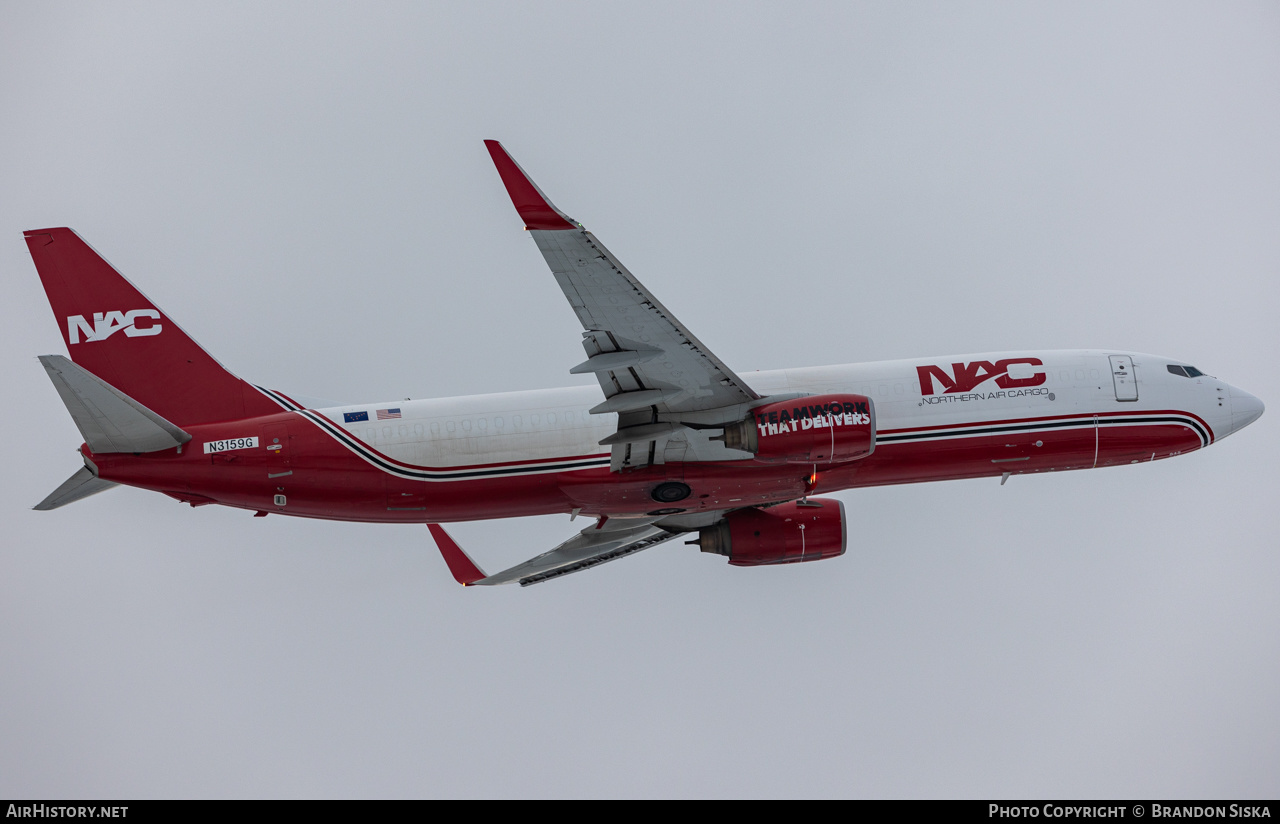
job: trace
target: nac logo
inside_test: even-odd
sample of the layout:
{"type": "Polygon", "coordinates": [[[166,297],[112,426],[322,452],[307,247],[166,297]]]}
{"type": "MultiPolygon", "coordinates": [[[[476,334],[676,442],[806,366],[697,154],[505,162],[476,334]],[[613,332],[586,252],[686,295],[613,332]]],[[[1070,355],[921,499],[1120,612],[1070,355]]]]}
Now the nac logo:
{"type": "Polygon", "coordinates": [[[84,342],[102,341],[122,329],[127,337],[151,336],[159,334],[162,330],[159,311],[154,309],[137,309],[126,312],[118,311],[94,313],[92,326],[83,315],[67,316],[67,332],[70,345],[81,343],[81,333],[84,333],[84,342]],[[137,325],[139,321],[143,321],[145,325],[137,325]]]}
{"type": "Polygon", "coordinates": [[[997,386],[1003,389],[1037,386],[1046,383],[1046,372],[1032,368],[1043,366],[1041,359],[1027,357],[1005,359],[994,362],[951,363],[952,371],[949,375],[943,367],[934,365],[917,367],[921,393],[926,396],[935,394],[935,383],[942,388],[944,394],[969,392],[985,381],[995,378],[997,386]]]}

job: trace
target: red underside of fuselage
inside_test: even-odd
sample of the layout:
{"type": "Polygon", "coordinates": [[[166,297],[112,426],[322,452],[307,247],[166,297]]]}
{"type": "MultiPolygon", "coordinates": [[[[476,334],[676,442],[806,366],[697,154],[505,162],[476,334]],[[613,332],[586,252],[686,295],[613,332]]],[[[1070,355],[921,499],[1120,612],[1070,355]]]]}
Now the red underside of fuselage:
{"type": "MultiPolygon", "coordinates": [[[[1199,449],[1213,438],[1208,426],[1194,415],[1159,412],[1195,420],[1190,424],[1154,420],[1106,423],[1109,416],[1083,416],[1052,429],[1026,428],[1037,419],[970,425],[968,431],[999,423],[1022,430],[988,434],[947,434],[926,429],[881,431],[872,455],[846,464],[817,468],[816,485],[806,489],[812,465],[763,464],[755,461],[669,464],[615,474],[606,466],[538,471],[535,462],[444,469],[442,475],[468,469],[511,473],[487,477],[422,480],[401,477],[372,464],[296,413],[193,428],[191,445],[244,434],[248,424],[267,433],[284,423],[288,432],[284,448],[274,452],[261,448],[209,455],[193,448],[140,455],[86,453],[106,480],[161,492],[194,505],[214,503],[251,510],[336,520],[401,523],[451,522],[581,511],[588,514],[640,514],[667,507],[691,512],[737,508],[862,487],[1092,468],[1159,460],[1199,449]],[[679,480],[691,487],[692,495],[674,504],[658,504],[650,495],[657,483],[679,480]]],[[[571,457],[545,463],[561,464],[575,460],[571,457]]],[[[602,454],[580,459],[608,459],[602,454]]],[[[410,466],[387,458],[396,467],[410,466]]]]}

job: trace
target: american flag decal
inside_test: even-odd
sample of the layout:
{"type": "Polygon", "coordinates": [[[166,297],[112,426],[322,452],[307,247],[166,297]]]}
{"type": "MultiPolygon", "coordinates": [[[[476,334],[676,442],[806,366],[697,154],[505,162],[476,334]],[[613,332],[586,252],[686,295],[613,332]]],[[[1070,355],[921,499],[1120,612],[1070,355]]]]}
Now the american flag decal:
{"type": "Polygon", "coordinates": [[[380,420],[397,419],[401,418],[401,410],[398,408],[391,408],[389,409],[380,409],[376,410],[376,419],[380,420]]]}

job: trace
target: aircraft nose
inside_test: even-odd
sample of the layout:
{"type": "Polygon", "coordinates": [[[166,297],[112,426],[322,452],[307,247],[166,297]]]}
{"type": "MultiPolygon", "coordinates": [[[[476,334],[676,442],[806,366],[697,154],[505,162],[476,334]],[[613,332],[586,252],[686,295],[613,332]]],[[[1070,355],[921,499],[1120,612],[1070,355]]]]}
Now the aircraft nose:
{"type": "Polygon", "coordinates": [[[1265,408],[1263,402],[1256,397],[1238,388],[1231,386],[1230,393],[1232,416],[1232,432],[1238,431],[1258,419],[1262,414],[1265,408]]]}

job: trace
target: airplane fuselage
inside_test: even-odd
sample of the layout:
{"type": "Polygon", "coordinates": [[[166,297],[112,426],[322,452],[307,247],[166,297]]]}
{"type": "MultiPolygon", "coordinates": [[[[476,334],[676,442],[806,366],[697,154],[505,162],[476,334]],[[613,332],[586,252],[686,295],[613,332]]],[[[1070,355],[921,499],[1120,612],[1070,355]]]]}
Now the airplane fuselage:
{"type": "Polygon", "coordinates": [[[570,374],[595,376],[596,385],[467,397],[310,408],[230,373],[67,226],[23,233],[70,355],[41,355],[39,359],[82,435],[85,464],[34,508],[48,512],[120,484],[158,491],[195,506],[218,503],[255,512],[363,522],[424,523],[455,580],[464,585],[533,584],[595,567],[694,531],[699,549],[743,568],[838,558],[847,547],[848,525],[843,501],[818,495],[860,487],[1030,474],[1148,462],[1196,451],[1252,422],[1264,411],[1260,400],[1185,363],[1151,355],[1109,350],[1019,351],[738,374],[709,348],[589,230],[551,203],[499,142],[484,142],[519,218],[580,323],[584,360],[569,367],[570,374]],[[443,528],[441,523],[555,513],[587,515],[585,528],[552,549],[492,575],[484,572],[443,528]]]}
{"type": "MultiPolygon", "coordinates": [[[[747,373],[752,387],[766,396],[857,394],[870,398],[874,407],[875,451],[861,460],[818,465],[768,464],[714,440],[715,431],[689,429],[660,442],[650,467],[611,473],[609,448],[598,444],[617,428],[617,415],[588,413],[601,397],[596,385],[462,397],[305,409],[279,393],[266,392],[280,407],[279,414],[187,428],[193,439],[181,447],[144,455],[84,453],[105,480],[160,491],[195,505],[215,503],[267,513],[370,522],[429,523],[574,512],[622,517],[660,512],[698,523],[698,515],[860,487],[1094,468],[1160,460],[1200,449],[1254,420],[1263,408],[1257,399],[1211,376],[1179,374],[1180,360],[1113,350],[1064,350],[983,354],[747,373]],[[651,496],[658,483],[686,483],[693,492],[684,500],[665,505],[651,496]]],[[[753,421],[763,433],[800,423],[784,419],[753,421]]]]}

